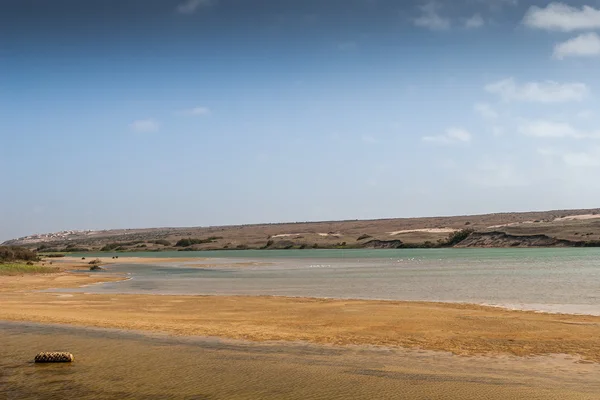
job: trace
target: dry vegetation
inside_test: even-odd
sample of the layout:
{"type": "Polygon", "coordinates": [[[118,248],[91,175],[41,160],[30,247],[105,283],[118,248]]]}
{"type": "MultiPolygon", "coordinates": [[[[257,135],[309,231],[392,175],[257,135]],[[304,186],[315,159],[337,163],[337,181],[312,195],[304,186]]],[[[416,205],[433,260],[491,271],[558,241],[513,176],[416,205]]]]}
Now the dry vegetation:
{"type": "Polygon", "coordinates": [[[570,220],[562,218],[569,216],[595,216],[600,214],[600,209],[492,214],[468,216],[415,218],[288,223],[213,227],[136,229],[100,231],[75,236],[65,240],[42,242],[10,241],[11,244],[22,244],[42,252],[127,251],[155,251],[174,250],[183,251],[229,249],[355,248],[444,247],[452,240],[449,231],[474,230],[473,240],[451,245],[487,247],[530,246],[600,246],[600,218],[576,219],[570,220]]]}

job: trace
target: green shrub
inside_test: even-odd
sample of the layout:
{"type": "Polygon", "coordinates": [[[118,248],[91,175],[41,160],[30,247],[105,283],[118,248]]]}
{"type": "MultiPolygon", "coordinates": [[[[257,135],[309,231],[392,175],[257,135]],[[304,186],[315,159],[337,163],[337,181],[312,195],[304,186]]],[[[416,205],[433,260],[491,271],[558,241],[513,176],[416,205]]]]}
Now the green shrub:
{"type": "Polygon", "coordinates": [[[188,247],[193,245],[200,244],[212,243],[220,239],[222,239],[222,237],[212,236],[210,237],[205,239],[191,238],[187,238],[181,239],[176,242],[175,247],[188,247]]]}
{"type": "Polygon", "coordinates": [[[267,249],[272,246],[273,246],[274,242],[273,240],[269,239],[265,245],[260,249],[267,249]]]}
{"type": "Polygon", "coordinates": [[[86,252],[90,250],[88,248],[76,247],[67,247],[61,251],[67,253],[72,252],[86,252]]]}
{"type": "Polygon", "coordinates": [[[458,244],[470,236],[474,231],[473,229],[462,229],[464,230],[457,231],[450,234],[444,244],[446,246],[450,246],[450,247],[458,244]]]}
{"type": "Polygon", "coordinates": [[[0,262],[19,261],[38,261],[38,256],[36,252],[24,247],[14,246],[0,246],[0,262]]]}
{"type": "Polygon", "coordinates": [[[100,251],[112,251],[121,246],[121,244],[117,243],[111,243],[107,244],[100,249],[100,251]]]}

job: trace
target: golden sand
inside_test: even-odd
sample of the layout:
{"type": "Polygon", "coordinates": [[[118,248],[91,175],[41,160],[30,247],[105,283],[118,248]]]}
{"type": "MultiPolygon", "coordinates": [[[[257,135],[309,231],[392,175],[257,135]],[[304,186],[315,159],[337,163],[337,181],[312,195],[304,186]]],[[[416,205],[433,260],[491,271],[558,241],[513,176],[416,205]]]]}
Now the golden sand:
{"type": "Polygon", "coordinates": [[[214,336],[255,341],[303,341],[322,344],[341,345],[374,345],[445,351],[466,355],[487,354],[533,355],[560,354],[578,355],[600,363],[600,317],[567,315],[557,315],[505,310],[491,307],[457,304],[389,301],[315,299],[256,296],[185,296],[72,294],[32,292],[45,288],[72,287],[122,279],[118,276],[60,273],[62,274],[13,277],[0,277],[0,320],[13,321],[28,321],[162,332],[178,335],[214,336]]]}
{"type": "Polygon", "coordinates": [[[171,263],[178,262],[201,261],[206,260],[205,258],[169,257],[141,257],[119,256],[119,258],[105,257],[89,257],[81,258],[69,256],[52,259],[47,259],[44,261],[54,261],[54,265],[59,266],[64,266],[89,267],[88,263],[94,260],[99,260],[101,265],[107,265],[119,263],[120,264],[142,264],[171,263]]]}

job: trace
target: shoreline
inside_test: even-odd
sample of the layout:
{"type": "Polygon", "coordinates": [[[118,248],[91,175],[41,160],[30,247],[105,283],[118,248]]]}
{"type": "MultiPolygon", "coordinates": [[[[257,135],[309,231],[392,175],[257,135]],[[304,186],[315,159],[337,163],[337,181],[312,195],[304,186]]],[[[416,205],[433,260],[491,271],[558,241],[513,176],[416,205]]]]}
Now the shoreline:
{"type": "Polygon", "coordinates": [[[495,307],[460,303],[413,302],[405,301],[336,299],[263,296],[191,296],[38,292],[45,289],[88,285],[101,282],[122,280],[124,277],[77,273],[63,273],[52,276],[37,276],[21,277],[8,288],[0,279],[0,321],[31,322],[144,331],[179,336],[197,336],[225,338],[255,342],[303,342],[324,345],[344,346],[361,345],[451,352],[460,355],[499,355],[532,356],[548,354],[569,354],[600,363],[600,317],[594,316],[540,313],[529,311],[513,311],[495,307]]]}
{"type": "MultiPolygon", "coordinates": [[[[303,295],[277,294],[220,294],[208,293],[159,291],[150,294],[156,296],[213,296],[236,297],[266,297],[298,299],[320,299],[345,301],[352,300],[442,304],[458,304],[487,307],[510,311],[524,311],[542,314],[557,315],[588,316],[600,317],[600,305],[569,303],[564,304],[554,303],[495,302],[434,299],[399,299],[380,297],[307,296],[303,295]]],[[[228,259],[219,257],[215,258],[165,257],[124,257],[116,260],[109,257],[98,258],[106,266],[117,264],[134,264],[138,265],[151,264],[176,264],[175,268],[204,268],[229,270],[257,266],[262,267],[275,265],[268,258],[261,262],[257,259],[234,258],[225,263],[220,263],[215,261],[228,259]]],[[[81,261],[75,257],[65,257],[56,265],[68,265],[72,269],[84,272],[88,271],[87,265],[81,267],[81,261]]],[[[148,293],[128,291],[118,292],[114,291],[112,295],[148,295],[148,293]]],[[[108,270],[101,272],[102,275],[119,274],[118,276],[125,276],[108,270]]],[[[135,277],[128,276],[115,281],[119,282],[130,280],[135,277]]],[[[76,288],[59,288],[60,290],[69,289],[81,289],[90,285],[76,288]]]]}

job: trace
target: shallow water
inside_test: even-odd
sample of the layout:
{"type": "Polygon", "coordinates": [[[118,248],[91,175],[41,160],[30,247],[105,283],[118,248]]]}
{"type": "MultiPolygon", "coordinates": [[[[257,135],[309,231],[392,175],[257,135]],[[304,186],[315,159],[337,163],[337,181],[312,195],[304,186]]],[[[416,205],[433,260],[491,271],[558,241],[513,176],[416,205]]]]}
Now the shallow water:
{"type": "Polygon", "coordinates": [[[173,257],[175,255],[212,257],[207,260],[174,264],[134,265],[113,265],[106,268],[111,271],[128,274],[131,280],[72,290],[96,293],[119,293],[197,295],[274,295],[287,296],[461,302],[495,305],[519,309],[600,315],[600,249],[445,249],[441,250],[337,250],[143,253],[130,255],[173,257]],[[262,263],[262,265],[238,265],[251,262],[262,263]]]}
{"type": "Polygon", "coordinates": [[[367,348],[336,348],[303,344],[255,344],[203,338],[181,338],[108,330],[0,322],[0,399],[129,399],[133,398],[156,399],[430,399],[594,399],[600,391],[599,364],[583,364],[566,357],[512,358],[458,357],[443,353],[367,348]],[[49,350],[71,351],[76,357],[73,364],[35,364],[31,361],[37,352],[49,350]]]}

